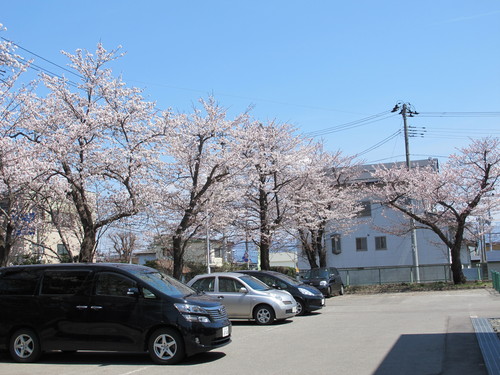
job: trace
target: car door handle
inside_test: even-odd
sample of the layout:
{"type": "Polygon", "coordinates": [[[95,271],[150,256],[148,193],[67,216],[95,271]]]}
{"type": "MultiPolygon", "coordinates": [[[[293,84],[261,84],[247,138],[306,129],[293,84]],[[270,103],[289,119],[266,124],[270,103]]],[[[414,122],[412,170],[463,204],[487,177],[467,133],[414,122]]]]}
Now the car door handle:
{"type": "Polygon", "coordinates": [[[84,305],[79,305],[75,307],[79,310],[83,310],[88,308],[88,306],[84,305]]]}
{"type": "Polygon", "coordinates": [[[93,310],[100,310],[104,307],[100,306],[91,306],[90,308],[93,310]]]}

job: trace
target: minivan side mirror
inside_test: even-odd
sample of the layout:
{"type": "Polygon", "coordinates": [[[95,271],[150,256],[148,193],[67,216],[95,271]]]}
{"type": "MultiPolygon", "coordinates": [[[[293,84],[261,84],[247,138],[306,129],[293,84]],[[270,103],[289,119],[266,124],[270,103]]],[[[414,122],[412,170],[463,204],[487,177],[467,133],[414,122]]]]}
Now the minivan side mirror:
{"type": "Polygon", "coordinates": [[[248,293],[248,292],[247,288],[243,287],[242,286],[239,290],[240,293],[248,293]]]}
{"type": "Polygon", "coordinates": [[[127,296],[134,297],[138,297],[139,295],[139,289],[134,287],[132,288],[128,288],[127,292],[127,296]]]}

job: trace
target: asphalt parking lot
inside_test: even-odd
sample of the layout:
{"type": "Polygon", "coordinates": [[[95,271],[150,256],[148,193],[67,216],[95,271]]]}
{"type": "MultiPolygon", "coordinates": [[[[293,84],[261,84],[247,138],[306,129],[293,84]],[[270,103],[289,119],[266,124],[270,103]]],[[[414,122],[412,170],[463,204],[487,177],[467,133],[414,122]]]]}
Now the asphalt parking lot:
{"type": "Polygon", "coordinates": [[[348,295],[327,299],[327,306],[317,313],[269,326],[258,326],[251,322],[233,322],[233,342],[224,348],[192,357],[179,365],[167,367],[153,365],[147,354],[125,354],[80,352],[72,354],[46,353],[38,364],[11,364],[9,357],[3,353],[0,357],[0,374],[11,375],[85,375],[119,375],[192,374],[197,373],[206,375],[241,374],[351,374],[355,375],[374,374],[378,375],[393,374],[427,375],[434,374],[474,375],[488,374],[471,321],[471,317],[491,318],[500,316],[500,294],[492,290],[473,290],[370,295],[348,295]]]}

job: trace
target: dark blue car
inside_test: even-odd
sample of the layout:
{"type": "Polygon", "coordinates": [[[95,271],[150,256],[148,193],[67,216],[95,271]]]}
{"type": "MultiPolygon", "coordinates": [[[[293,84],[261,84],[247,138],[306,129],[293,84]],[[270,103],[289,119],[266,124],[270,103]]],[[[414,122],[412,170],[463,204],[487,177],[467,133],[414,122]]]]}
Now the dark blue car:
{"type": "Polygon", "coordinates": [[[340,295],[344,295],[344,285],[341,277],[337,269],[333,267],[325,267],[323,268],[316,268],[308,270],[302,278],[303,282],[307,284],[315,287],[321,291],[326,297],[330,297],[336,294],[340,295]]]}

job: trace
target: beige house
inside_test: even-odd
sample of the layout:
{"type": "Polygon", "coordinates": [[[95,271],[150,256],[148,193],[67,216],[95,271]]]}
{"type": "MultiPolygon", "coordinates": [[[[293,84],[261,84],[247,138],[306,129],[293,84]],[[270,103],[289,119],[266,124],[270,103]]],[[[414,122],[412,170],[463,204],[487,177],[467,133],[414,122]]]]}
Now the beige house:
{"type": "Polygon", "coordinates": [[[22,236],[15,246],[11,254],[11,263],[20,263],[29,258],[34,261],[38,261],[44,263],[58,263],[66,261],[68,256],[78,256],[82,237],[81,232],[69,214],[67,215],[61,215],[59,222],[58,228],[47,218],[43,217],[41,221],[29,233],[22,236]]]}

